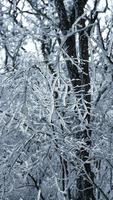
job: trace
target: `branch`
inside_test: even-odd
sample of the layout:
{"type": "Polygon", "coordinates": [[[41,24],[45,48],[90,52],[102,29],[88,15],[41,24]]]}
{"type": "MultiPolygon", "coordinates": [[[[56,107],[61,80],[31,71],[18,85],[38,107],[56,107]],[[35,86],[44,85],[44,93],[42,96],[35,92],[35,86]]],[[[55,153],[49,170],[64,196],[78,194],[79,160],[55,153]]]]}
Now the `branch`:
{"type": "Polygon", "coordinates": [[[28,175],[32,180],[33,181],[35,186],[38,191],[40,191],[40,196],[42,200],[46,200],[45,199],[42,194],[40,187],[37,183],[37,181],[29,172],[28,175]]]}

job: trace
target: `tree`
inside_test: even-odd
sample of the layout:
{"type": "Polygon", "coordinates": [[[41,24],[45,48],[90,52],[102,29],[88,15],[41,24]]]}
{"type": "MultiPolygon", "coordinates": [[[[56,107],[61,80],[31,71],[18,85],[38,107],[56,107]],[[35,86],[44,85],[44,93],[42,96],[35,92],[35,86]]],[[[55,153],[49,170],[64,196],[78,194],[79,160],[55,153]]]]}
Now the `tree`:
{"type": "MultiPolygon", "coordinates": [[[[77,97],[78,95],[78,101],[80,101],[80,111],[82,108],[81,115],[82,119],[85,126],[81,132],[76,135],[77,139],[84,140],[88,149],[91,144],[90,117],[91,97],[89,92],[90,88],[90,82],[89,71],[88,62],[89,58],[88,49],[88,36],[90,36],[91,27],[91,23],[95,21],[96,20],[96,16],[94,16],[91,20],[90,24],[86,27],[85,23],[87,19],[84,14],[84,9],[87,2],[88,1],[79,1],[73,2],[73,6],[71,16],[69,16],[71,20],[72,21],[69,21],[63,1],[55,0],[55,4],[58,14],[60,22],[60,27],[62,32],[64,36],[67,36],[67,38],[65,42],[66,46],[65,48],[68,55],[72,60],[68,59],[67,62],[67,66],[70,78],[76,94],[77,97]],[[78,32],[79,41],[77,42],[76,38],[77,36],[72,32],[71,36],[68,36],[68,33],[72,28],[73,23],[78,19],[79,24],[76,29],[78,32]],[[77,44],[79,47],[79,51],[78,53],[77,50],[77,44]],[[79,69],[77,68],[79,65],[79,69]],[[85,116],[84,118],[84,114],[85,112],[85,116]],[[79,56],[79,61],[78,59],[79,56]]],[[[93,189],[93,172],[92,174],[90,163],[87,163],[87,162],[89,158],[89,152],[85,149],[87,148],[81,148],[78,153],[78,154],[80,158],[84,163],[83,168],[80,173],[77,182],[78,192],[77,190],[76,198],[77,200],[82,199],[96,199],[94,198],[93,189]]],[[[78,113],[78,118],[80,121],[80,117],[78,113]]]]}
{"type": "Polygon", "coordinates": [[[0,5],[0,38],[1,44],[0,48],[3,54],[3,62],[1,59],[0,78],[0,112],[1,118],[0,125],[1,129],[0,178],[0,191],[2,199],[25,199],[58,200],[95,200],[112,199],[112,181],[113,177],[112,172],[113,165],[112,156],[112,99],[111,95],[112,87],[112,20],[111,3],[105,0],[105,5],[101,6],[101,2],[96,0],[91,2],[86,0],[79,1],[61,0],[48,1],[44,0],[34,1],[30,0],[18,1],[4,0],[0,5]],[[105,22],[101,23],[102,17],[105,22]]]}

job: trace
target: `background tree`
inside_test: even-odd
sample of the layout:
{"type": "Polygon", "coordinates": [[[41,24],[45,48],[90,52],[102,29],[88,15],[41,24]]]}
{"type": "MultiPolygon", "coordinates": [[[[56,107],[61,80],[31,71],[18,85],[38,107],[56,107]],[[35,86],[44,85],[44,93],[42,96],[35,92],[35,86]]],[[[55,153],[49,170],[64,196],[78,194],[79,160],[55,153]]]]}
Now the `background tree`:
{"type": "Polygon", "coordinates": [[[112,170],[113,166],[112,155],[112,53],[112,2],[105,1],[102,6],[100,1],[77,1],[61,0],[47,1],[43,0],[35,1],[30,0],[20,1],[3,0],[0,4],[0,50],[2,55],[0,73],[0,113],[1,117],[0,124],[1,129],[0,136],[1,147],[0,154],[0,187],[1,199],[14,199],[69,200],[112,199],[113,194],[112,187],[112,170]]]}

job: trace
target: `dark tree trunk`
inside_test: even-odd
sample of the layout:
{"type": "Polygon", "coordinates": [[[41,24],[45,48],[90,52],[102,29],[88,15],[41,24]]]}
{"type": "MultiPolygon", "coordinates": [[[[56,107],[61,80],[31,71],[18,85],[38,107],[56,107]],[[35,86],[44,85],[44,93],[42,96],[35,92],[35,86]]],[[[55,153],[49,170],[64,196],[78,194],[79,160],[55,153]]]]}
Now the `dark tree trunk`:
{"type": "MultiPolygon", "coordinates": [[[[83,100],[87,109],[87,114],[84,120],[85,123],[87,121],[85,129],[80,133],[76,135],[77,139],[81,139],[85,141],[86,145],[86,148],[85,147],[80,149],[77,153],[77,155],[84,163],[83,167],[80,172],[77,178],[77,184],[76,197],[73,197],[74,200],[95,200],[94,194],[93,191],[93,181],[94,177],[93,173],[91,169],[91,164],[87,162],[89,158],[89,153],[87,149],[90,148],[91,144],[91,131],[89,126],[90,122],[90,116],[91,100],[91,96],[89,92],[90,86],[89,66],[88,65],[89,56],[88,53],[88,39],[87,34],[89,34],[89,29],[88,31],[86,26],[85,28],[85,23],[86,19],[83,17],[81,17],[79,21],[79,26],[77,27],[79,34],[79,50],[80,50],[79,54],[80,60],[79,66],[83,72],[79,72],[77,67],[69,59],[67,62],[67,67],[72,84],[77,97],[80,98],[82,94],[83,97],[82,102],[83,100]]],[[[72,22],[73,21],[84,14],[84,8],[87,2],[87,0],[81,0],[75,1],[75,7],[72,12],[70,17],[71,21],[69,21],[63,0],[55,0],[55,6],[59,17],[60,23],[60,28],[64,36],[66,36],[72,25],[72,22]]],[[[70,57],[74,60],[77,60],[77,57],[75,35],[71,35],[73,36],[68,37],[63,47],[68,55],[70,57]]],[[[85,111],[84,105],[80,105],[83,109],[83,113],[85,112],[84,109],[85,111]]],[[[79,163],[78,166],[79,168],[79,163]]]]}

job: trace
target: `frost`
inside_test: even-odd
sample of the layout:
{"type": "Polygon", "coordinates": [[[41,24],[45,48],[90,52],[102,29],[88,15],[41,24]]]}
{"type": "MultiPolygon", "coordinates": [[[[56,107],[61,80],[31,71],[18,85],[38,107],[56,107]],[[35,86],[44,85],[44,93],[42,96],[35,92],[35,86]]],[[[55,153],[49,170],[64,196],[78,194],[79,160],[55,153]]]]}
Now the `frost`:
{"type": "Polygon", "coordinates": [[[0,4],[0,194],[1,200],[5,199],[12,200],[67,200],[76,199],[77,193],[89,195],[94,188],[95,200],[100,199],[105,200],[112,199],[113,172],[113,89],[113,52],[112,48],[113,44],[112,31],[112,0],[104,1],[101,7],[102,3],[95,0],[91,1],[87,1],[87,5],[82,6],[86,1],[65,0],[61,1],[32,0],[10,1],[3,0],[0,4]],[[85,188],[86,180],[91,187],[85,188]],[[60,6],[60,2],[64,3],[64,8],[60,6]],[[77,6],[80,8],[77,13],[77,6]],[[84,187],[79,188],[80,185],[84,187]]]}

